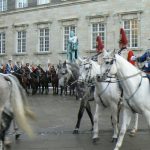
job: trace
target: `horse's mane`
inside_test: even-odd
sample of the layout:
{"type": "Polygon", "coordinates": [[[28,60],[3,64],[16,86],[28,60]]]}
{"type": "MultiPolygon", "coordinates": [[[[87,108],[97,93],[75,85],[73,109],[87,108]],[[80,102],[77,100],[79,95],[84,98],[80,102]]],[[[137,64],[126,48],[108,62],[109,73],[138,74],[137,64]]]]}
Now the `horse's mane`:
{"type": "Polygon", "coordinates": [[[73,77],[76,79],[78,79],[79,75],[79,68],[77,64],[67,63],[68,66],[69,64],[68,68],[71,72],[73,77]]]}
{"type": "Polygon", "coordinates": [[[136,74],[136,73],[141,71],[142,73],[142,71],[137,68],[125,59],[121,56],[117,54],[114,56],[116,57],[116,61],[119,65],[120,66],[124,68],[126,70],[128,70],[127,74],[130,75],[136,74]]]}

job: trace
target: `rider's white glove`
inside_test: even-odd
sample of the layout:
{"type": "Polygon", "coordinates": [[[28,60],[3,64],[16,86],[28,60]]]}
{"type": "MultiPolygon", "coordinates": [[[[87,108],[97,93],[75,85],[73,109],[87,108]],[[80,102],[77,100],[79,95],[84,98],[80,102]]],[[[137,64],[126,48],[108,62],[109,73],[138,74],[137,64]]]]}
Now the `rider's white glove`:
{"type": "Polygon", "coordinates": [[[131,60],[134,61],[137,59],[136,56],[131,56],[131,60]]]}
{"type": "Polygon", "coordinates": [[[148,63],[146,61],[145,66],[147,69],[148,67],[148,63]]]}

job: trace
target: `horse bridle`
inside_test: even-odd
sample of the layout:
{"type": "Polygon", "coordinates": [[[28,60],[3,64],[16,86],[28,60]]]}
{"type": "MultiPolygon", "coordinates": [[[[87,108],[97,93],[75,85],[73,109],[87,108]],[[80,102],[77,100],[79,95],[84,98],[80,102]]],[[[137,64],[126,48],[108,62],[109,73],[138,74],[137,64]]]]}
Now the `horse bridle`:
{"type": "MultiPolygon", "coordinates": [[[[87,62],[81,65],[84,66],[85,70],[87,70],[85,79],[82,79],[78,80],[78,82],[83,82],[89,86],[91,86],[92,83],[93,85],[91,75],[91,70],[92,64],[89,62],[87,62]],[[85,68],[86,65],[89,65],[89,68],[85,68]]],[[[83,78],[82,75],[80,76],[83,78]]]]}

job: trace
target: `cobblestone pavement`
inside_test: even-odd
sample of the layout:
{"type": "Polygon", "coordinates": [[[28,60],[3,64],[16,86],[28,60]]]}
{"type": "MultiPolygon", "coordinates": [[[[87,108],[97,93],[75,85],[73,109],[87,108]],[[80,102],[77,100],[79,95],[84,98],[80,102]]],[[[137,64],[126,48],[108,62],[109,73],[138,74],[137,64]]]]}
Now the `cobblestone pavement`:
{"type": "MultiPolygon", "coordinates": [[[[112,129],[110,119],[110,111],[106,110],[100,113],[100,139],[97,144],[93,144],[91,139],[92,135],[90,130],[91,128],[91,124],[86,112],[84,113],[83,118],[81,123],[80,134],[76,135],[72,134],[76,122],[78,110],[79,109],[80,101],[76,101],[74,97],[66,96],[53,96],[52,94],[46,95],[40,95],[38,94],[34,96],[29,96],[29,100],[32,107],[37,116],[37,122],[31,122],[34,131],[37,136],[33,139],[29,139],[26,134],[22,132],[20,139],[15,142],[13,132],[11,129],[9,133],[12,140],[12,145],[10,149],[13,150],[113,150],[114,145],[115,144],[111,143],[112,129]]],[[[147,128],[147,124],[145,120],[140,115],[139,127],[139,131],[135,137],[131,137],[126,134],[123,145],[121,150],[150,150],[150,135],[147,128]]],[[[94,102],[91,102],[92,107],[92,111],[94,114],[94,102]]]]}

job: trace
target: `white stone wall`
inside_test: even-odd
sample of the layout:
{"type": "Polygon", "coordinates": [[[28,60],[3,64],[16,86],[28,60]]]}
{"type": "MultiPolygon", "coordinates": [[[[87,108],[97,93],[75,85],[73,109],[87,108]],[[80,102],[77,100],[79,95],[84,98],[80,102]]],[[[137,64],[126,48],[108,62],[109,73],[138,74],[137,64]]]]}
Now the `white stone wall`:
{"type": "Polygon", "coordinates": [[[105,48],[110,50],[114,49],[118,49],[119,30],[122,25],[118,14],[124,12],[138,11],[142,11],[141,15],[139,20],[141,29],[140,30],[140,45],[139,49],[144,49],[150,48],[150,41],[147,40],[150,39],[150,5],[149,0],[131,0],[133,1],[127,0],[106,0],[102,1],[100,0],[91,2],[74,4],[75,5],[66,5],[54,7],[43,7],[45,8],[40,7],[39,9],[33,8],[29,8],[23,11],[13,11],[8,13],[0,14],[0,27],[7,26],[6,30],[6,56],[1,56],[0,59],[7,61],[8,58],[12,56],[14,60],[20,60],[24,62],[37,63],[42,63],[44,66],[49,61],[57,65],[58,60],[66,59],[66,54],[61,54],[63,49],[63,45],[62,20],[67,18],[76,18],[77,31],[77,35],[79,39],[79,50],[81,56],[85,56],[94,55],[94,53],[88,53],[91,49],[91,35],[89,19],[87,19],[87,16],[103,15],[107,14],[108,16],[106,19],[107,31],[107,35],[105,48]],[[38,46],[37,37],[37,22],[43,22],[46,21],[51,21],[50,28],[50,50],[51,54],[41,55],[36,54],[38,46]],[[16,41],[15,29],[12,25],[19,25],[21,24],[27,24],[27,55],[19,56],[14,55],[16,52],[16,44],[15,39],[16,41]]]}

